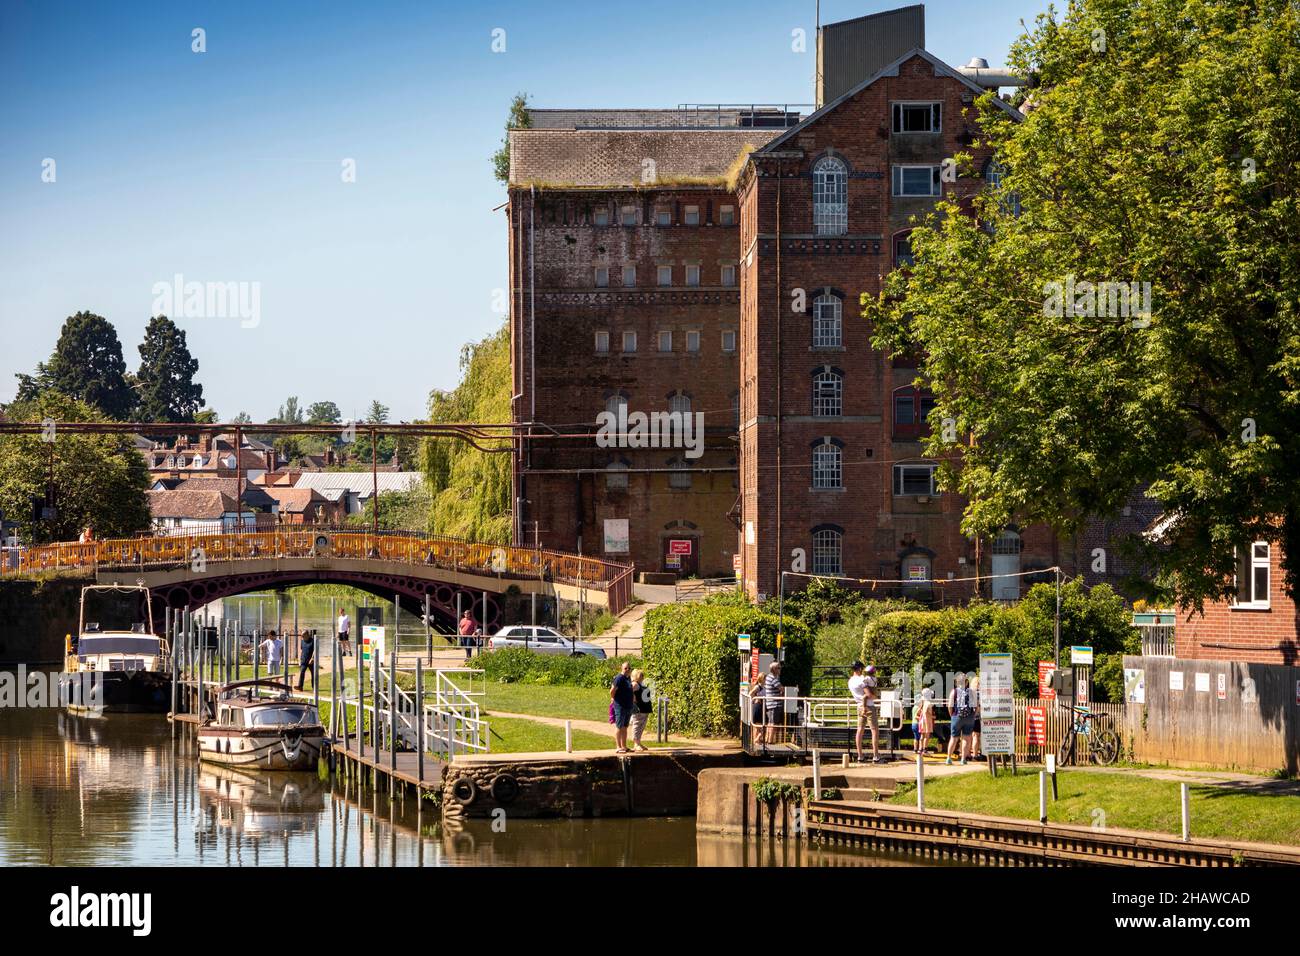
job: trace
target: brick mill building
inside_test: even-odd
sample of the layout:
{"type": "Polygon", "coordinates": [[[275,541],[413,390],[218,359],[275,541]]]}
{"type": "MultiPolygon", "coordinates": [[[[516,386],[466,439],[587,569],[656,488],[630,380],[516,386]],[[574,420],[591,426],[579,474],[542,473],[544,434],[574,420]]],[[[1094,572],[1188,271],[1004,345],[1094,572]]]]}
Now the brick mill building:
{"type": "MultiPolygon", "coordinates": [[[[932,397],[916,383],[916,363],[874,350],[858,298],[878,293],[885,272],[907,264],[909,219],[930,211],[943,196],[960,200],[987,186],[996,169],[977,148],[976,101],[985,69],[954,69],[925,51],[921,7],[825,26],[818,36],[821,103],[807,115],[782,107],[651,110],[531,110],[532,128],[511,130],[509,202],[514,421],[546,423],[548,435],[521,442],[514,463],[517,539],[635,562],[639,571],[737,575],[753,598],[776,593],[782,570],[915,582],[894,589],[931,597],[936,580],[1052,567],[1072,555],[1047,529],[1008,528],[993,542],[973,542],[959,528],[963,501],[934,487],[935,462],[921,454],[932,397]],[[601,447],[594,434],[599,413],[704,412],[703,453],[688,457],[680,447],[601,447]],[[979,174],[948,181],[942,163],[959,151],[974,153],[979,174]]],[[[1021,579],[1001,578],[985,594],[1018,597],[1021,579]]]]}

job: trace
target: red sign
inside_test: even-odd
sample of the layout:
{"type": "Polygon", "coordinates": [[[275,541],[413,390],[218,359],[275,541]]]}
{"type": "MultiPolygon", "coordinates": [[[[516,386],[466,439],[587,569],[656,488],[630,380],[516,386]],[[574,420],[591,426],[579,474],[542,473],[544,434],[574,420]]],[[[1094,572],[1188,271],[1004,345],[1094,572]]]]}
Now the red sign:
{"type": "Polygon", "coordinates": [[[742,569],[742,556],[736,553],[733,557],[733,570],[739,573],[742,569]]]}
{"type": "Polygon", "coordinates": [[[750,678],[751,685],[758,683],[760,667],[758,646],[754,645],[751,649],[750,678]]]}
{"type": "Polygon", "coordinates": [[[671,539],[669,542],[669,554],[690,555],[692,552],[692,539],[671,539]]]}
{"type": "Polygon", "coordinates": [[[1047,708],[1043,706],[1028,706],[1026,712],[1026,725],[1027,745],[1046,746],[1046,720],[1047,708]]]}
{"type": "Polygon", "coordinates": [[[1056,665],[1054,661],[1038,661],[1039,698],[1045,700],[1054,700],[1056,695],[1054,690],[1050,687],[1048,682],[1050,673],[1056,670],[1056,665]]]}
{"type": "Polygon", "coordinates": [[[1086,673],[1082,673],[1076,682],[1078,702],[1080,704],[1087,704],[1089,691],[1088,684],[1088,680],[1086,673]]]}

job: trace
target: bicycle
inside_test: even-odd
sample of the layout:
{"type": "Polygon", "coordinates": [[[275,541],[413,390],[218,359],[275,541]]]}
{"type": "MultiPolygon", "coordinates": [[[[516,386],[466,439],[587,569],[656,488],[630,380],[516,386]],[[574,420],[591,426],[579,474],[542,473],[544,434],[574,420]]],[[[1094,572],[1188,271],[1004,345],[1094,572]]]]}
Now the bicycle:
{"type": "Polygon", "coordinates": [[[1085,707],[1071,706],[1072,718],[1071,726],[1064,733],[1058,752],[1058,763],[1062,765],[1070,765],[1075,757],[1077,739],[1081,735],[1087,738],[1085,753],[1091,756],[1093,762],[1104,766],[1115,762],[1119,754],[1120,742],[1117,733],[1108,726],[1104,726],[1100,718],[1085,707]]]}

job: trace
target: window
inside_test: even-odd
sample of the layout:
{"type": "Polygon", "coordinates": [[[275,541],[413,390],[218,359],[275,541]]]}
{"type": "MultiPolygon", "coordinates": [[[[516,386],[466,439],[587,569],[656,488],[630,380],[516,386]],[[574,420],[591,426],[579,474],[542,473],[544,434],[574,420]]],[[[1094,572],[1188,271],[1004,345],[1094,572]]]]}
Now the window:
{"type": "Polygon", "coordinates": [[[670,287],[672,284],[672,266],[668,265],[662,265],[657,267],[657,284],[661,287],[670,287]]]}
{"type": "Polygon", "coordinates": [[[671,210],[665,207],[659,207],[656,211],[656,224],[659,226],[671,226],[671,210]]]}
{"type": "Polygon", "coordinates": [[[609,225],[610,217],[610,212],[608,207],[602,206],[594,209],[592,220],[594,225],[599,226],[605,226],[609,225]]]}
{"type": "Polygon", "coordinates": [[[892,166],[893,182],[893,195],[897,197],[922,197],[937,196],[941,194],[940,181],[940,165],[892,166]]]}
{"type": "Polygon", "coordinates": [[[637,210],[635,206],[623,206],[621,212],[621,221],[623,226],[635,226],[637,223],[637,210]]]}
{"type": "Polygon", "coordinates": [[[697,287],[700,285],[700,279],[701,267],[698,265],[686,265],[686,285],[697,287]]]}
{"type": "Polygon", "coordinates": [[[607,466],[605,482],[607,490],[628,490],[628,464],[624,461],[614,461],[607,466]]]}
{"type": "Polygon", "coordinates": [[[633,353],[637,351],[637,333],[634,331],[624,331],[623,336],[623,351],[626,353],[633,353]]]}
{"type": "Polygon", "coordinates": [[[628,405],[628,396],[623,393],[615,393],[608,398],[606,402],[606,411],[617,418],[625,419],[628,405]]]}
{"type": "Polygon", "coordinates": [[[699,352],[700,348],[700,335],[699,331],[688,331],[686,334],[686,350],[689,352],[699,352]]]}
{"type": "Polygon", "coordinates": [[[818,161],[813,169],[814,232],[818,235],[844,235],[847,231],[847,167],[844,162],[833,156],[828,156],[818,161]]]}
{"type": "Polygon", "coordinates": [[[817,489],[837,489],[842,487],[842,448],[830,438],[826,438],[813,446],[812,459],[812,488],[817,489]]]}
{"type": "Polygon", "coordinates": [[[624,287],[633,287],[636,283],[636,267],[633,265],[624,265],[622,272],[622,283],[624,287]]]}
{"type": "Polygon", "coordinates": [[[608,287],[609,283],[609,271],[608,267],[596,267],[594,270],[594,283],[596,287],[608,287]]]}
{"type": "Polygon", "coordinates": [[[914,259],[911,248],[910,231],[898,234],[894,237],[893,244],[894,266],[899,267],[909,267],[914,263],[914,259]]]}
{"type": "Polygon", "coordinates": [[[669,399],[669,412],[685,415],[690,415],[692,403],[689,396],[682,392],[673,392],[669,399]]]}
{"type": "Polygon", "coordinates": [[[700,224],[700,207],[697,205],[688,205],[684,207],[684,221],[686,225],[694,225],[696,226],[700,224]]]}
{"type": "Polygon", "coordinates": [[[738,432],[740,425],[740,393],[737,391],[732,394],[731,399],[733,418],[733,424],[738,432]]]}
{"type": "Polygon", "coordinates": [[[839,348],[842,344],[842,303],[838,296],[827,293],[815,298],[813,312],[813,348],[839,348]]]}
{"type": "Polygon", "coordinates": [[[736,348],[736,332],[733,330],[723,330],[721,334],[721,347],[723,352],[734,352],[736,348]]]}
{"type": "Polygon", "coordinates": [[[904,386],[894,391],[894,437],[906,439],[918,438],[929,432],[927,420],[934,406],[934,399],[931,391],[913,386],[904,386]]]}
{"type": "Polygon", "coordinates": [[[661,330],[658,334],[658,351],[663,352],[672,352],[672,330],[661,330]]]}
{"type": "Polygon", "coordinates": [[[718,224],[724,226],[731,226],[735,224],[735,208],[731,205],[721,205],[719,209],[718,224]]]}
{"type": "Polygon", "coordinates": [[[1003,179],[1006,173],[1006,168],[995,160],[991,159],[986,163],[984,170],[984,176],[990,190],[997,194],[999,210],[1004,214],[1018,218],[1021,214],[1021,205],[1017,194],[1010,192],[1004,192],[1002,188],[1003,179]]]}
{"type": "Polygon", "coordinates": [[[830,369],[824,369],[813,376],[812,410],[815,417],[836,417],[842,415],[843,381],[841,373],[830,369]]]}
{"type": "Polygon", "coordinates": [[[720,275],[720,284],[725,287],[732,287],[736,285],[736,268],[734,264],[730,264],[721,266],[720,275]]]}
{"type": "Polygon", "coordinates": [[[595,351],[598,353],[608,353],[610,350],[610,335],[608,331],[595,331],[595,351]]]}
{"type": "Polygon", "coordinates": [[[892,107],[893,121],[892,132],[896,134],[901,133],[936,133],[941,131],[941,103],[935,102],[925,103],[894,103],[892,107]]]}
{"type": "Polygon", "coordinates": [[[822,528],[813,531],[813,557],[812,570],[814,574],[827,575],[840,575],[842,571],[842,534],[838,529],[822,528]]]}
{"type": "Polygon", "coordinates": [[[895,464],[893,471],[894,484],[893,495],[898,496],[938,497],[940,493],[935,482],[937,464],[928,462],[895,464]]]}
{"type": "Polygon", "coordinates": [[[1237,591],[1235,606],[1241,608],[1266,609],[1270,608],[1270,545],[1266,542],[1255,542],[1247,549],[1238,551],[1236,581],[1237,591]]]}
{"type": "Polygon", "coordinates": [[[674,459],[669,461],[669,466],[672,470],[669,476],[669,487],[673,489],[690,489],[692,484],[692,477],[685,462],[674,459]]]}

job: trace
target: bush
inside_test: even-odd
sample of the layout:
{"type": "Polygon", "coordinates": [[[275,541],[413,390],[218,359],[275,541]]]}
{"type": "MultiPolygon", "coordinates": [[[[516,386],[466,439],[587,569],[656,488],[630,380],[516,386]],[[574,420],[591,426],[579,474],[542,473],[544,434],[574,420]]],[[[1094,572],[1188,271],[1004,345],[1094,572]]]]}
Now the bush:
{"type": "Polygon", "coordinates": [[[843,610],[838,623],[809,624],[814,628],[815,664],[821,666],[847,666],[860,656],[862,649],[862,637],[867,624],[887,614],[899,611],[911,611],[924,610],[924,606],[912,601],[893,599],[859,599],[856,604],[843,610]]]}
{"type": "MultiPolygon", "coordinates": [[[[879,616],[864,626],[861,659],[891,669],[946,672],[976,670],[980,653],[1008,652],[1013,655],[1016,694],[1032,698],[1037,695],[1039,660],[1051,660],[1054,650],[1055,585],[1038,583],[1016,606],[1006,606],[984,602],[936,611],[900,611],[879,616]]],[[[1061,635],[1062,665],[1069,664],[1069,645],[1087,645],[1094,648],[1094,698],[1099,701],[1123,699],[1122,654],[1136,652],[1139,642],[1123,600],[1106,584],[1088,589],[1076,579],[1062,586],[1061,635]]]]}
{"type": "MultiPolygon", "coordinates": [[[[647,673],[657,693],[669,696],[669,731],[694,736],[735,736],[739,727],[740,656],[737,647],[737,635],[747,633],[762,652],[774,651],[779,622],[777,616],[729,596],[723,600],[656,607],[646,615],[643,648],[647,673]]],[[[813,648],[808,629],[798,620],[785,621],[783,681],[806,692],[811,682],[813,648]]]]}
{"type": "Polygon", "coordinates": [[[623,660],[630,661],[633,668],[642,667],[642,660],[625,655],[621,658],[601,660],[590,656],[571,657],[566,655],[543,654],[524,648],[511,648],[483,653],[476,661],[484,670],[487,682],[590,687],[608,687],[619,671],[623,660]]]}

